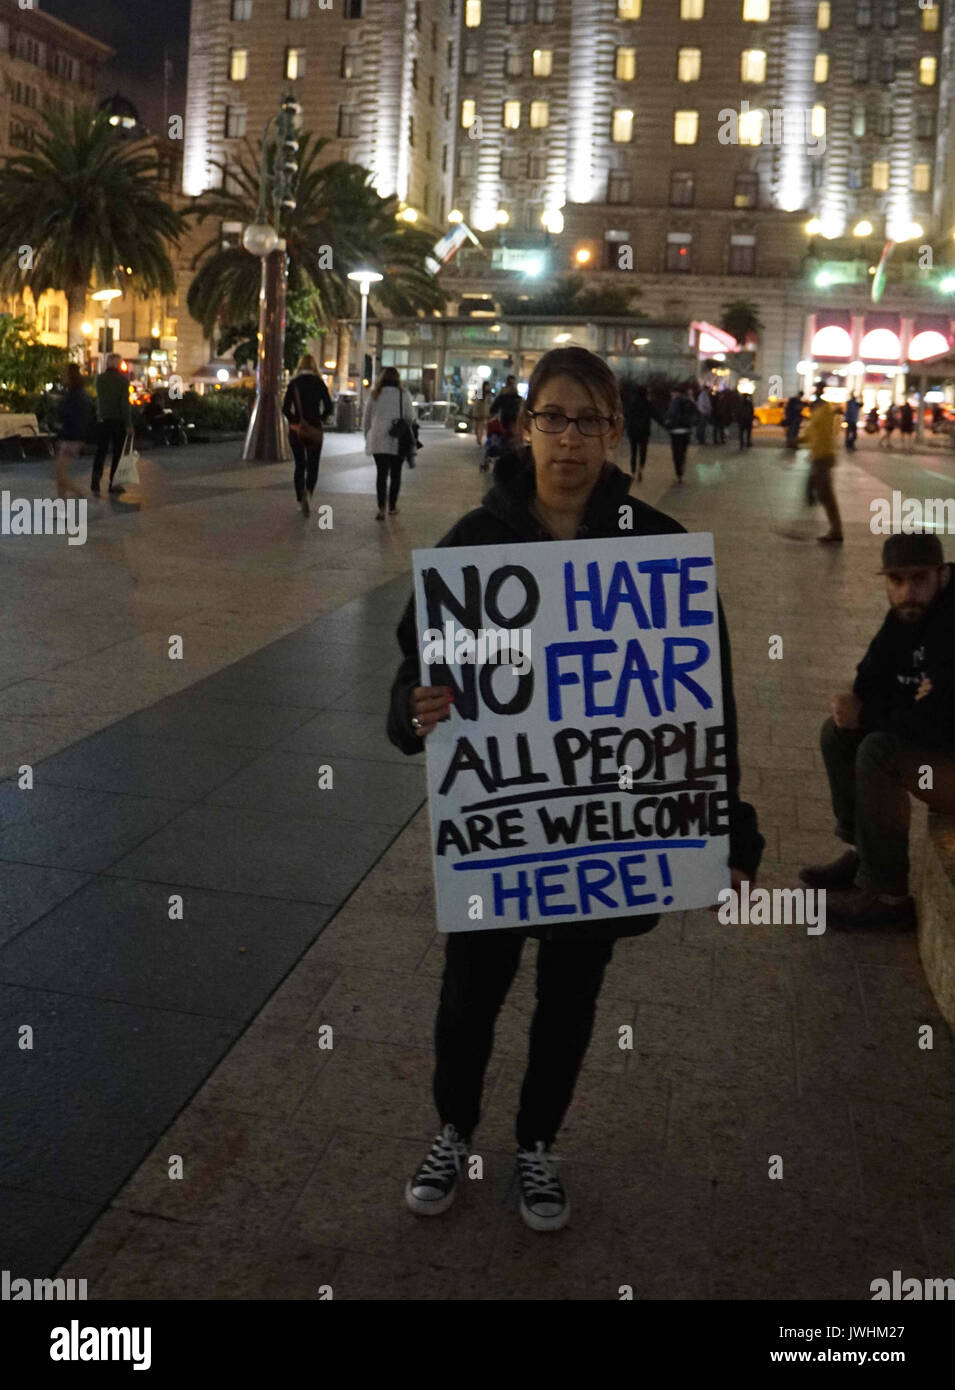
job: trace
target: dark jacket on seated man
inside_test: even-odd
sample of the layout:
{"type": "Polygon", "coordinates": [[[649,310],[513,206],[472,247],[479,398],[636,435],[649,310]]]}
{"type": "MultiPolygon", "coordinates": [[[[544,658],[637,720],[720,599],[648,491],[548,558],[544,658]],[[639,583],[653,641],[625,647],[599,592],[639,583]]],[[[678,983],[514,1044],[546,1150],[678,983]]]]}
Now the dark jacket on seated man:
{"type": "Polygon", "coordinates": [[[914,746],[955,752],[955,598],[954,565],[948,564],[949,584],[940,590],[920,622],[907,623],[891,610],[858,667],[853,692],[862,702],[862,726],[865,732],[887,732],[914,746]],[[931,691],[917,700],[916,695],[925,677],[931,682],[931,691]]]}

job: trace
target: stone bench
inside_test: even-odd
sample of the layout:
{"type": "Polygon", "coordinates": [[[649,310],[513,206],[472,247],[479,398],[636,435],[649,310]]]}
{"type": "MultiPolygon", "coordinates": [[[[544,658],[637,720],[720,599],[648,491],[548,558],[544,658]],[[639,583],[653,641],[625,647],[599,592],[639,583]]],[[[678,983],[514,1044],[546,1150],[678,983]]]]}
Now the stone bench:
{"type": "Polygon", "coordinates": [[[943,1016],[951,1028],[955,1031],[955,817],[930,812],[923,802],[910,797],[912,809],[910,840],[910,887],[918,909],[918,942],[921,961],[928,982],[943,1016]]]}

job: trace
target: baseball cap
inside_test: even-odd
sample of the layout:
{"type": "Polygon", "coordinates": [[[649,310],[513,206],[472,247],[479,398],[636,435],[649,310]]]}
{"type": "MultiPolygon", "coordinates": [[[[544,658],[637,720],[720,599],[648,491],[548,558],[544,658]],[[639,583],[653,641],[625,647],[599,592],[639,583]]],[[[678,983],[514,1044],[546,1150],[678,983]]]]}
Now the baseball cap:
{"type": "Polygon", "coordinates": [[[886,573],[900,570],[929,568],[939,566],[945,563],[942,545],[936,534],[895,534],[887,538],[883,546],[882,559],[882,568],[878,573],[886,573]]]}

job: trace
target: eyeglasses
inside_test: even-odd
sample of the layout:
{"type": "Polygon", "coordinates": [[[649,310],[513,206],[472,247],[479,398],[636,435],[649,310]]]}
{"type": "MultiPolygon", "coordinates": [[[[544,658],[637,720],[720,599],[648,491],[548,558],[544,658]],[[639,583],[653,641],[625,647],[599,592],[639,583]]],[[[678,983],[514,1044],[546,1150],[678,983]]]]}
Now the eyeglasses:
{"type": "Polygon", "coordinates": [[[533,419],[538,430],[550,434],[559,434],[564,432],[570,423],[575,423],[581,435],[592,437],[604,436],[610,431],[614,424],[616,417],[609,417],[592,412],[587,412],[577,417],[570,417],[564,414],[552,411],[536,411],[528,410],[527,414],[533,419]]]}

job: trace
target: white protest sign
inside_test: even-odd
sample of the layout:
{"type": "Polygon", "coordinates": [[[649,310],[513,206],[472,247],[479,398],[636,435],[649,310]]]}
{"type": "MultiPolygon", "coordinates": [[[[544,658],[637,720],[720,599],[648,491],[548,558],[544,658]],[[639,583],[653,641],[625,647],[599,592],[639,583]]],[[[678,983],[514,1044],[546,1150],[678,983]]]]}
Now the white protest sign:
{"type": "Polygon", "coordinates": [[[672,535],[422,550],[413,553],[422,685],[450,685],[456,695],[449,720],[440,723],[425,741],[439,931],[451,931],[601,920],[710,906],[730,883],[725,750],[713,539],[710,534],[672,535]]]}

